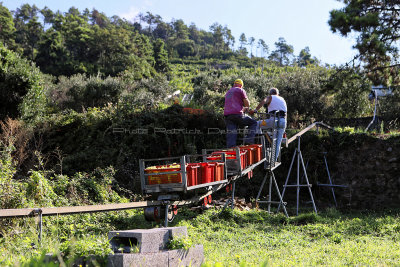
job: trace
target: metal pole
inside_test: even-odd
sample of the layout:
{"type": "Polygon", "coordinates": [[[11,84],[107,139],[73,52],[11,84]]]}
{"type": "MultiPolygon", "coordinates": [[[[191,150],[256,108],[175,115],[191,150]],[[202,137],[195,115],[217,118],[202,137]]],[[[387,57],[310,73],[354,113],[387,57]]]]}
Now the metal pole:
{"type": "Polygon", "coordinates": [[[259,190],[256,198],[256,202],[258,201],[260,196],[265,183],[268,175],[268,172],[267,172],[262,182],[261,186],[259,190]]]}
{"type": "MultiPolygon", "coordinates": [[[[271,198],[272,192],[272,175],[270,174],[269,188],[268,205],[268,213],[270,213],[271,204],[272,196],[271,198]]],[[[273,172],[271,171],[270,171],[271,173],[273,172]]]]}
{"type": "Polygon", "coordinates": [[[273,178],[273,179],[275,186],[276,190],[280,200],[280,204],[278,205],[281,205],[282,204],[284,212],[287,217],[289,217],[285,206],[285,203],[283,203],[283,199],[280,193],[279,188],[278,186],[273,172],[271,170],[271,175],[273,178]]]}
{"type": "Polygon", "coordinates": [[[336,208],[337,207],[337,203],[334,190],[332,181],[330,174],[330,173],[327,162],[326,156],[326,152],[324,152],[324,160],[328,176],[329,182],[331,186],[331,190],[335,204],[336,208]]]}
{"type": "Polygon", "coordinates": [[[301,152],[300,150],[299,152],[299,156],[301,159],[301,161],[305,175],[306,180],[308,189],[309,189],[309,191],[312,202],[315,213],[317,213],[316,205],[315,204],[312,193],[311,188],[311,184],[310,186],[309,180],[307,176],[305,167],[303,159],[301,152]]]}
{"type": "Polygon", "coordinates": [[[168,216],[169,202],[166,203],[165,212],[165,216],[164,227],[168,227],[168,216]]]}
{"type": "Polygon", "coordinates": [[[34,214],[38,214],[39,218],[38,226],[39,228],[38,239],[39,243],[41,243],[42,235],[42,209],[39,208],[34,210],[34,214]]]}
{"type": "Polygon", "coordinates": [[[298,215],[299,207],[299,202],[300,184],[300,159],[299,155],[300,151],[300,135],[298,138],[297,159],[297,201],[296,216],[298,215]]]}
{"type": "Polygon", "coordinates": [[[366,129],[367,132],[369,128],[371,125],[372,125],[375,120],[377,107],[378,98],[376,90],[375,93],[375,102],[374,100],[375,104],[373,118],[372,120],[369,124],[366,129]]]}
{"type": "MultiPolygon", "coordinates": [[[[296,148],[293,155],[291,163],[289,169],[287,177],[285,183],[283,187],[282,198],[283,199],[285,192],[288,182],[291,172],[293,165],[295,159],[296,153],[297,148],[296,148]]],[[[281,205],[280,203],[277,210],[278,213],[280,209],[280,205],[281,205]]]]}
{"type": "Polygon", "coordinates": [[[232,193],[231,204],[231,208],[233,211],[234,207],[234,202],[235,188],[236,181],[234,181],[233,184],[232,193]]]}

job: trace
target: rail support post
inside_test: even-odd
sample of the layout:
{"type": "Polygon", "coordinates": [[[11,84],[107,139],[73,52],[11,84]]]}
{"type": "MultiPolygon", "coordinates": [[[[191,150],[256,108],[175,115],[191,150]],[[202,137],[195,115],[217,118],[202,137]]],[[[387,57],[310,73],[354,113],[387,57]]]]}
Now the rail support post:
{"type": "MultiPolygon", "coordinates": [[[[300,147],[300,140],[301,136],[296,137],[298,141],[298,145],[294,152],[293,156],[288,173],[284,186],[283,185],[282,198],[283,198],[287,187],[296,187],[296,215],[299,215],[300,187],[307,187],[309,192],[314,211],[317,213],[317,209],[315,203],[311,189],[312,185],[309,182],[306,169],[302,155],[300,147]],[[290,185],[288,185],[288,181],[291,173],[294,161],[296,157],[297,155],[297,177],[296,184],[290,185]],[[300,184],[300,166],[302,167],[304,176],[306,181],[306,184],[300,184]]],[[[279,204],[278,208],[278,212],[279,211],[281,204],[279,204]]]]}
{"type": "Polygon", "coordinates": [[[272,212],[271,211],[271,204],[279,204],[279,208],[282,204],[284,212],[287,217],[289,217],[286,208],[286,204],[283,200],[282,196],[279,190],[278,184],[277,184],[275,176],[272,170],[268,169],[257,195],[256,199],[256,203],[264,203],[268,204],[268,213],[272,212]],[[269,184],[268,189],[269,187],[268,196],[268,200],[264,201],[259,200],[263,188],[267,180],[267,179],[269,175],[269,184]],[[275,188],[279,198],[279,201],[272,201],[272,186],[273,184],[275,188]]]}
{"type": "Polygon", "coordinates": [[[169,201],[165,201],[165,212],[164,223],[164,227],[168,227],[168,217],[169,203],[170,205],[169,201]]]}
{"type": "Polygon", "coordinates": [[[233,211],[234,207],[234,203],[235,191],[235,187],[236,181],[233,181],[232,186],[232,193],[231,198],[227,200],[223,207],[221,212],[227,208],[229,204],[231,204],[231,208],[233,211]]]}
{"type": "Polygon", "coordinates": [[[39,243],[41,243],[42,235],[42,209],[38,208],[33,211],[33,212],[36,216],[37,213],[38,217],[38,229],[39,227],[38,232],[38,239],[39,243]]]}

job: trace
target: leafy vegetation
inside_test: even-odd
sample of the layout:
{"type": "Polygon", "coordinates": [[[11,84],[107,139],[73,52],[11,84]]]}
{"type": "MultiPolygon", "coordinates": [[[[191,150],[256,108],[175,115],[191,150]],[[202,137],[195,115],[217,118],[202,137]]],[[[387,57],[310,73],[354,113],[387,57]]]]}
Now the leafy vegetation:
{"type": "MultiPolygon", "coordinates": [[[[260,266],[264,264],[273,265],[389,265],[396,264],[399,254],[399,237],[400,221],[398,213],[394,211],[374,213],[348,213],[330,209],[317,215],[309,212],[296,217],[287,218],[282,214],[271,215],[264,211],[254,210],[250,211],[226,210],[221,213],[213,208],[200,214],[185,209],[180,213],[172,225],[187,226],[189,234],[188,238],[177,239],[171,246],[176,249],[197,244],[204,244],[205,266],[260,266]]],[[[49,251],[64,262],[71,263],[78,258],[82,257],[93,263],[95,261],[100,265],[105,264],[106,256],[111,252],[106,237],[107,231],[118,227],[118,230],[152,226],[145,222],[141,212],[130,211],[128,212],[113,212],[101,214],[67,216],[56,218],[45,217],[43,243],[37,243],[36,230],[32,228],[22,234],[13,233],[13,240],[7,234],[1,238],[0,261],[2,265],[44,263],[43,253],[49,251]],[[91,255],[97,255],[97,258],[86,258],[91,255]],[[32,250],[32,242],[36,248],[32,250]]],[[[33,219],[25,219],[25,225],[34,225],[33,219]]]]}
{"type": "Polygon", "coordinates": [[[331,11],[329,23],[333,32],[338,32],[343,36],[347,36],[353,32],[358,36],[355,46],[358,50],[361,61],[365,63],[369,78],[376,84],[395,85],[399,85],[399,74],[398,53],[399,49],[398,44],[400,29],[398,22],[398,10],[400,6],[397,1],[385,1],[381,0],[377,1],[366,0],[356,1],[351,1],[343,0],[345,6],[341,9],[331,11]]]}
{"type": "MultiPolygon", "coordinates": [[[[293,48],[282,36],[275,44],[275,49],[270,49],[263,40],[241,34],[238,49],[234,48],[235,40],[229,28],[215,23],[206,31],[178,20],[167,22],[149,12],[138,16],[139,22],[132,23],[115,16],[109,18],[97,10],[71,8],[63,13],[26,4],[12,12],[0,3],[0,178],[0,209],[9,208],[68,206],[127,202],[141,199],[138,166],[138,159],[200,154],[203,148],[224,147],[224,134],[209,134],[210,129],[222,130],[225,126],[222,114],[225,93],[238,77],[242,79],[252,107],[265,97],[269,88],[276,86],[289,105],[288,125],[296,129],[314,121],[343,122],[334,134],[308,135],[302,142],[303,150],[316,153],[316,143],[333,152],[369,138],[362,130],[349,126],[348,120],[372,115],[373,105],[367,98],[372,82],[396,86],[398,70],[396,60],[397,22],[392,18],[398,4],[391,4],[383,10],[380,1],[345,1],[345,9],[331,11],[331,27],[345,35],[353,30],[361,33],[357,46],[367,67],[325,66],[305,47],[297,57],[293,53],[293,48]],[[200,109],[200,114],[189,113],[186,108],[200,109]]],[[[214,209],[198,214],[185,210],[178,216],[176,224],[189,226],[189,237],[175,240],[170,243],[171,248],[186,248],[201,242],[205,247],[206,266],[257,265],[389,265],[398,263],[398,244],[399,216],[395,212],[363,214],[353,214],[330,210],[318,215],[306,214],[289,218],[256,210],[245,212],[226,210],[219,215],[214,209]]],[[[106,235],[109,230],[156,227],[156,224],[144,223],[142,211],[129,211],[44,218],[43,242],[39,244],[34,218],[0,219],[0,265],[42,266],[48,258],[45,254],[49,252],[55,256],[47,265],[52,266],[55,259],[68,266],[78,259],[101,266],[110,252],[106,235]],[[86,258],[94,253],[95,258],[86,258]]],[[[400,112],[400,90],[394,90],[393,95],[380,101],[379,114],[386,119],[379,123],[373,134],[381,138],[389,129],[398,131],[400,112]]],[[[248,197],[255,185],[245,180],[239,193],[248,197]]],[[[255,184],[263,177],[256,173],[255,184]]],[[[395,165],[397,158],[386,159],[395,165]]],[[[289,135],[297,130],[288,130],[289,135]]]]}

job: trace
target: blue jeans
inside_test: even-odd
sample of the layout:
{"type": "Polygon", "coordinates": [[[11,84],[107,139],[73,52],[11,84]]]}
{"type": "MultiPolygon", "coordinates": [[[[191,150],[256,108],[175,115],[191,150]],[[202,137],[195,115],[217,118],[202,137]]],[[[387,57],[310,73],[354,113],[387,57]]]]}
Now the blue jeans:
{"type": "MultiPolygon", "coordinates": [[[[278,158],[281,146],[282,139],[286,128],[286,119],[285,117],[281,117],[277,116],[276,119],[275,127],[277,131],[276,132],[276,136],[273,136],[274,140],[276,137],[276,145],[275,156],[276,154],[275,160],[275,162],[278,158]]],[[[273,126],[274,118],[272,117],[266,120],[266,127],[269,128],[273,128],[273,126]]]]}
{"type": "Polygon", "coordinates": [[[235,147],[237,138],[238,128],[243,128],[248,125],[248,132],[246,136],[245,135],[244,143],[253,144],[257,126],[257,121],[246,115],[238,114],[236,114],[226,115],[225,120],[227,131],[226,136],[227,146],[228,148],[235,147]]]}

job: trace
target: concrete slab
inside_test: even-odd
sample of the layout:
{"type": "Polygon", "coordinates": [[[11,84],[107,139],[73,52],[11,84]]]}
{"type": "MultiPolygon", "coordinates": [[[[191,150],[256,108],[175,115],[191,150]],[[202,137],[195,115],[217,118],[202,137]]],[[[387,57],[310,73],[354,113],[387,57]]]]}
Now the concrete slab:
{"type": "Polygon", "coordinates": [[[129,254],[125,253],[120,253],[112,255],[109,255],[108,260],[107,267],[184,267],[182,266],[200,267],[204,259],[203,245],[197,245],[186,251],[182,249],[175,250],[163,251],[155,253],[133,253],[129,254]]]}
{"type": "Polygon", "coordinates": [[[136,230],[114,231],[109,231],[108,236],[113,251],[117,253],[118,252],[131,253],[133,252],[138,253],[143,253],[158,252],[164,249],[169,239],[170,234],[168,230],[164,230],[161,228],[157,229],[140,229],[136,230]]]}
{"type": "Polygon", "coordinates": [[[193,247],[192,247],[187,250],[180,249],[176,250],[172,250],[168,251],[169,257],[169,261],[168,265],[169,267],[186,266],[196,267],[201,266],[204,260],[204,256],[203,245],[197,245],[193,247]]]}
{"type": "Polygon", "coordinates": [[[170,239],[173,239],[177,237],[186,237],[187,235],[187,227],[185,226],[181,226],[179,227],[169,227],[159,228],[161,229],[165,229],[169,231],[170,239]]]}
{"type": "Polygon", "coordinates": [[[133,254],[120,253],[108,256],[108,260],[107,267],[164,267],[168,266],[168,252],[160,252],[156,253],[131,253],[133,254]]]}
{"type": "Polygon", "coordinates": [[[108,236],[112,249],[116,253],[153,253],[167,248],[168,241],[171,239],[182,236],[187,236],[187,228],[184,226],[180,227],[169,227],[165,228],[143,229],[128,230],[118,231],[109,231],[108,236]]]}

